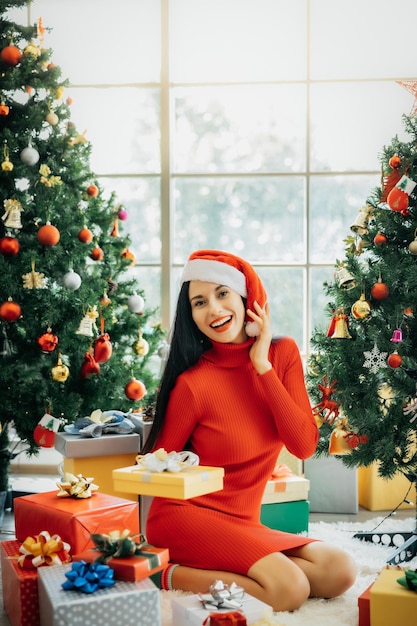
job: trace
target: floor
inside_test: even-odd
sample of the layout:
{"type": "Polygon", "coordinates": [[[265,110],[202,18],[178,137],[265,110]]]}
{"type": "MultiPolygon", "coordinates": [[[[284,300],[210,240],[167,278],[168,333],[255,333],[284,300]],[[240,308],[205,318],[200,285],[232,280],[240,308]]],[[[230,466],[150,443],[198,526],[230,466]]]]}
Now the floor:
{"type": "MultiPolygon", "coordinates": [[[[319,513],[310,513],[309,521],[312,523],[321,521],[330,522],[344,521],[349,522],[363,522],[378,517],[389,515],[391,511],[370,511],[360,508],[357,514],[341,514],[319,513]]],[[[8,508],[5,512],[2,526],[0,530],[0,541],[9,541],[15,539],[14,530],[14,516],[12,511],[8,508]]],[[[2,607],[2,595],[0,590],[0,626],[12,626],[2,607]]],[[[413,510],[398,510],[395,514],[396,519],[405,519],[413,516],[413,510]]],[[[1,571],[0,578],[1,580],[1,571]]]]}

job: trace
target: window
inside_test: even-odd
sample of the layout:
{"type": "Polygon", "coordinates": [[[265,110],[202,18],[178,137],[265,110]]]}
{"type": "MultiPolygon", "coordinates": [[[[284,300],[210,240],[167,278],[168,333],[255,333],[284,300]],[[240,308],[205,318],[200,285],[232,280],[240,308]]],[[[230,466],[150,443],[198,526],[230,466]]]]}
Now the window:
{"type": "Polygon", "coordinates": [[[248,258],[257,268],[269,293],[276,333],[294,336],[303,354],[307,354],[313,326],[325,323],[323,282],[332,276],[335,260],[344,256],[344,238],[368,195],[380,182],[378,153],[402,128],[401,115],[411,112],[413,97],[395,81],[414,79],[414,24],[417,17],[416,0],[402,0],[399,39],[389,37],[392,2],[385,0],[214,0],[119,0],[118,4],[101,0],[33,0],[27,10],[30,23],[41,17],[46,28],[45,45],[54,49],[54,60],[72,83],[67,91],[73,100],[73,120],[93,145],[92,166],[108,193],[114,190],[130,216],[123,226],[131,233],[137,264],[132,270],[139,277],[149,305],[160,306],[164,327],[170,324],[181,268],[191,250],[201,247],[222,248],[248,258]]]}

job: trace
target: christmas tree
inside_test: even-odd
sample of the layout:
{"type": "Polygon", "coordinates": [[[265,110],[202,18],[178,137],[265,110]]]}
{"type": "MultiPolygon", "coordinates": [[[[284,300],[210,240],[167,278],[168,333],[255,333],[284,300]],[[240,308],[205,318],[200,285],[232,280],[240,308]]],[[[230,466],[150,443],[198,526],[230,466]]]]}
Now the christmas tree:
{"type": "Polygon", "coordinates": [[[52,61],[52,51],[45,46],[46,30],[40,17],[32,27],[20,25],[7,19],[7,9],[26,5],[24,0],[12,0],[2,3],[0,18],[0,134],[2,155],[0,173],[0,201],[3,209],[0,229],[0,491],[7,490],[9,465],[13,454],[10,443],[10,426],[27,446],[28,454],[37,454],[40,445],[52,446],[54,430],[98,410],[116,410],[126,413],[143,410],[152,405],[158,380],[159,366],[158,359],[164,335],[155,310],[147,310],[145,296],[128,269],[136,261],[130,249],[130,237],[120,234],[128,213],[114,195],[105,193],[89,165],[91,146],[71,121],[71,100],[66,95],[67,80],[62,78],[60,67],[52,61]]]}
{"type": "MultiPolygon", "coordinates": [[[[416,433],[417,422],[417,118],[415,112],[402,118],[407,141],[400,141],[397,135],[380,153],[382,173],[380,186],[371,191],[353,222],[350,233],[345,240],[345,258],[335,262],[334,280],[323,284],[329,300],[326,311],[330,320],[327,328],[315,328],[311,341],[313,353],[309,360],[306,377],[309,392],[313,402],[320,435],[317,454],[336,454],[349,466],[368,466],[377,460],[379,475],[389,478],[401,471],[411,480],[415,480],[417,465],[416,433]]],[[[416,92],[417,83],[404,85],[416,92]]]]}

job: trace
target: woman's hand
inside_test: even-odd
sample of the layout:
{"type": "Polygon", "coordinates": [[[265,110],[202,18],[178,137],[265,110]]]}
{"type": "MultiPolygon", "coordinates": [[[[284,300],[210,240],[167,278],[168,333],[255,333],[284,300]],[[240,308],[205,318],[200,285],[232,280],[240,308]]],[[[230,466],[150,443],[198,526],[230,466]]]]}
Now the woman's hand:
{"type": "Polygon", "coordinates": [[[255,339],[255,341],[250,350],[249,355],[255,369],[259,375],[263,374],[270,370],[272,366],[269,360],[269,350],[272,338],[271,323],[269,306],[268,302],[263,309],[255,300],[254,305],[255,311],[247,310],[247,314],[253,321],[257,323],[260,329],[260,333],[255,339]]]}

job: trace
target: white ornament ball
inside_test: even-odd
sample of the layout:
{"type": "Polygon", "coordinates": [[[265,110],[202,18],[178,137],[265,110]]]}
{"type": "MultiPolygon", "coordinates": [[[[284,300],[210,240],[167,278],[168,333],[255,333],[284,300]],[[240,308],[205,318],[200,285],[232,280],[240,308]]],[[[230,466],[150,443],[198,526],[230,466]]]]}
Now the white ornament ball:
{"type": "Polygon", "coordinates": [[[133,295],[128,298],[127,305],[129,310],[133,313],[140,313],[144,310],[145,303],[144,299],[139,295],[133,295]]]}
{"type": "Polygon", "coordinates": [[[71,270],[64,275],[63,279],[63,283],[66,288],[71,291],[75,291],[76,290],[80,287],[81,283],[81,278],[79,274],[71,270]]]}
{"type": "Polygon", "coordinates": [[[35,148],[28,146],[21,151],[20,157],[22,162],[27,165],[32,166],[36,164],[39,160],[40,156],[38,152],[35,148]]]}

